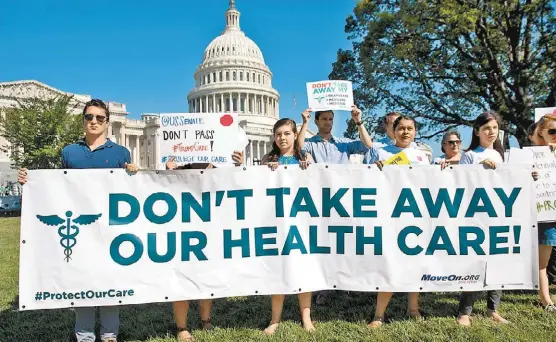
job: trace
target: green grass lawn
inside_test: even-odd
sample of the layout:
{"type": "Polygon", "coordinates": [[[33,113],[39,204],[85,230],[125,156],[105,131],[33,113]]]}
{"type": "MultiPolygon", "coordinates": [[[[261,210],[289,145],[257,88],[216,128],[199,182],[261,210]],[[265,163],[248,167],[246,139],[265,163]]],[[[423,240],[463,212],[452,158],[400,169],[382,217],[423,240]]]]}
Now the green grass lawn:
{"type": "MultiPolygon", "coordinates": [[[[190,311],[189,324],[197,341],[503,341],[556,341],[556,314],[544,313],[538,304],[538,298],[535,292],[513,292],[504,294],[500,312],[513,323],[505,326],[495,324],[483,316],[486,309],[484,300],[477,303],[474,314],[473,326],[469,328],[458,327],[455,322],[459,293],[424,294],[421,301],[423,310],[429,315],[424,321],[416,322],[405,319],[406,296],[401,294],[394,297],[388,310],[392,322],[377,330],[370,330],[366,325],[374,311],[374,293],[347,294],[341,291],[334,297],[330,305],[324,307],[314,306],[312,314],[317,331],[310,334],[303,331],[300,325],[296,296],[288,296],[285,305],[283,322],[274,336],[268,337],[261,332],[270,319],[270,298],[266,296],[232,298],[216,300],[213,309],[212,319],[217,329],[211,332],[199,331],[200,321],[197,302],[190,311]]],[[[17,311],[19,240],[19,218],[1,218],[0,223],[0,342],[47,341],[67,341],[73,326],[73,313],[70,309],[21,312],[17,311]]],[[[165,303],[128,306],[121,308],[121,318],[120,341],[175,341],[171,304],[165,303]]]]}

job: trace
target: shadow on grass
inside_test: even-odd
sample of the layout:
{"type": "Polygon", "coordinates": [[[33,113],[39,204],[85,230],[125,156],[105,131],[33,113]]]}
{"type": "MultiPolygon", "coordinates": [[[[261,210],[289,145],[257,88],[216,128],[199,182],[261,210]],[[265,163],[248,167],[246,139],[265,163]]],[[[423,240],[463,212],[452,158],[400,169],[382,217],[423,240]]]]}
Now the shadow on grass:
{"type": "MultiPolygon", "coordinates": [[[[0,341],[68,341],[73,332],[74,316],[72,309],[43,310],[19,312],[16,297],[10,308],[0,312],[0,341]]],[[[171,303],[156,303],[120,307],[120,340],[146,340],[152,338],[165,338],[174,336],[176,332],[174,324],[171,303]]],[[[256,330],[264,329],[270,320],[271,313],[270,296],[253,296],[251,297],[237,297],[215,300],[212,312],[212,321],[217,328],[240,328],[256,330]]],[[[312,304],[312,319],[318,322],[341,321],[358,324],[366,324],[374,315],[376,294],[372,293],[336,291],[330,298],[329,302],[322,306],[312,304]]],[[[459,297],[459,293],[422,293],[420,302],[423,310],[429,317],[452,317],[456,315],[459,297]]],[[[407,321],[407,294],[400,293],[394,295],[386,312],[392,321],[407,321]]],[[[300,322],[297,295],[286,296],[282,321],[300,322]]],[[[189,313],[188,327],[193,330],[201,328],[198,301],[192,301],[189,313]]],[[[99,330],[97,313],[97,336],[99,330]]]]}

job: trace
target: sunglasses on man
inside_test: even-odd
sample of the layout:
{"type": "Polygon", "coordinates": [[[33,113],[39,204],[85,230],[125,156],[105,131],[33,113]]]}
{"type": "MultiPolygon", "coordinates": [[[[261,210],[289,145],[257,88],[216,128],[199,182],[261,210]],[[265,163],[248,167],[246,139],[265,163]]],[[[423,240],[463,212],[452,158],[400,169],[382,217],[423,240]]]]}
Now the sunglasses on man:
{"type": "Polygon", "coordinates": [[[94,117],[98,123],[104,123],[107,119],[107,117],[102,115],[86,114],[84,114],[84,119],[87,121],[92,121],[94,117]]]}
{"type": "Polygon", "coordinates": [[[556,129],[548,129],[547,131],[549,135],[556,135],[556,129]]]}
{"type": "Polygon", "coordinates": [[[461,140],[453,140],[445,142],[450,145],[459,145],[461,142],[461,140]]]}

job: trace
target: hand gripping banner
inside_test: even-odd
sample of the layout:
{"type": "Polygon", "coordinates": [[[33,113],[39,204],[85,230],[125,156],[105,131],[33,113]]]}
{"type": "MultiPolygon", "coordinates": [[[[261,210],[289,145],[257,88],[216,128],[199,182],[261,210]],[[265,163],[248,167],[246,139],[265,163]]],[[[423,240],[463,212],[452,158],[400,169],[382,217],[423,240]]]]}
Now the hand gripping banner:
{"type": "Polygon", "coordinates": [[[289,294],[327,289],[361,291],[464,291],[490,289],[534,289],[538,282],[536,210],[530,165],[506,165],[490,171],[474,165],[452,167],[442,171],[437,166],[385,166],[383,171],[364,165],[317,165],[302,170],[295,166],[280,167],[276,172],[264,167],[171,171],[146,171],[131,175],[122,170],[32,170],[24,190],[20,248],[20,306],[21,310],[129,304],[252,295],[289,294]]]}

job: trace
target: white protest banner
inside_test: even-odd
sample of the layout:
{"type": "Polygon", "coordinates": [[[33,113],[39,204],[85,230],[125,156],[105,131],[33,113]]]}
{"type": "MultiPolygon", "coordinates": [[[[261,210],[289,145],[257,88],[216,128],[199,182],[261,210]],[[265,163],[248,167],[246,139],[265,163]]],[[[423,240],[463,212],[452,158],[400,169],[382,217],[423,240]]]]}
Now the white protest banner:
{"type": "Polygon", "coordinates": [[[194,163],[211,163],[216,165],[227,164],[233,164],[232,155],[237,145],[239,130],[237,114],[219,113],[173,113],[171,114],[160,114],[160,130],[157,143],[160,147],[160,164],[164,166],[169,157],[175,157],[175,162],[179,165],[194,163]]]}
{"type": "Polygon", "coordinates": [[[360,291],[464,291],[488,289],[534,289],[538,282],[536,214],[532,204],[534,192],[530,168],[518,165],[501,165],[495,170],[486,170],[476,165],[465,165],[441,171],[438,166],[385,166],[383,171],[364,165],[314,165],[304,170],[289,165],[273,171],[266,167],[173,171],[146,171],[130,176],[123,170],[30,170],[24,193],[21,230],[19,306],[22,310],[105,305],[117,305],[237,296],[287,294],[328,289],[360,291]]]}
{"type": "Polygon", "coordinates": [[[309,107],[314,111],[329,110],[340,110],[351,111],[354,103],[353,96],[352,83],[348,81],[326,80],[328,81],[310,82],[306,83],[309,107]]]}
{"type": "Polygon", "coordinates": [[[512,164],[533,163],[533,169],[538,172],[539,179],[535,182],[536,194],[536,207],[538,214],[537,218],[539,222],[552,222],[556,221],[556,157],[554,152],[547,146],[540,146],[536,147],[525,147],[522,149],[514,148],[510,148],[509,163],[512,164]]]}
{"type": "Polygon", "coordinates": [[[546,107],[544,108],[535,108],[535,122],[538,122],[544,115],[551,114],[555,116],[556,116],[556,107],[546,107]]]}

